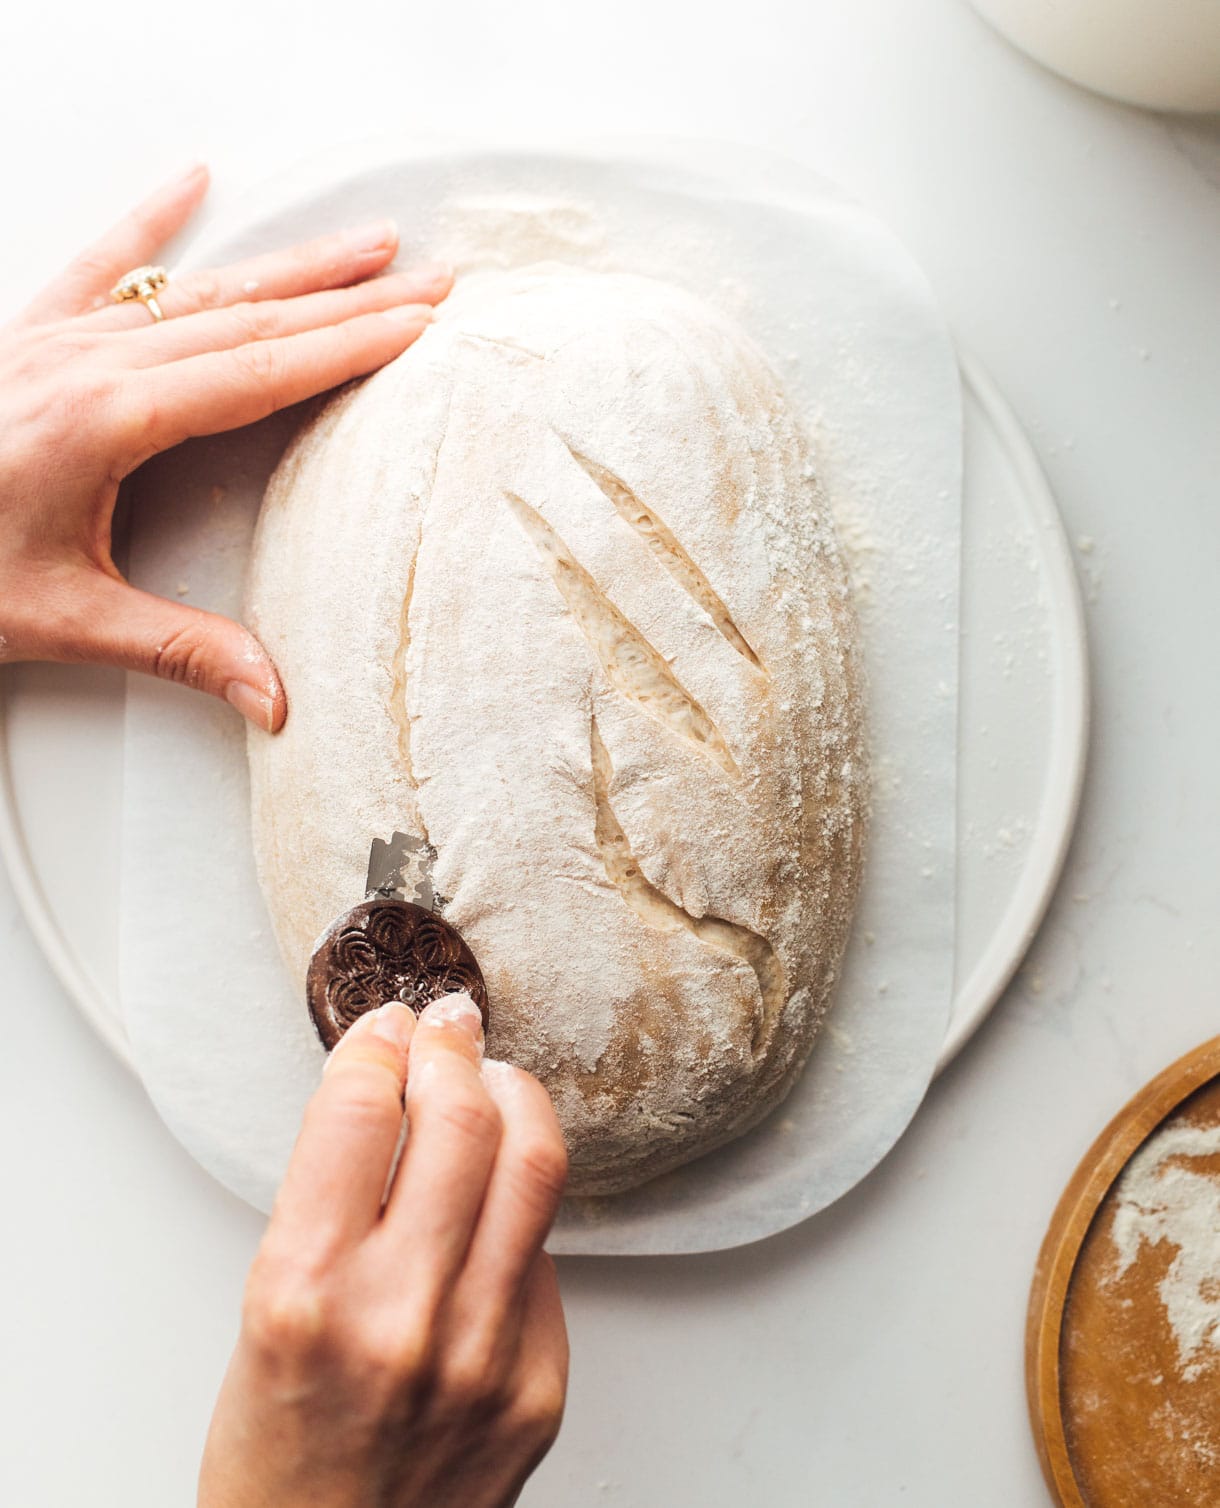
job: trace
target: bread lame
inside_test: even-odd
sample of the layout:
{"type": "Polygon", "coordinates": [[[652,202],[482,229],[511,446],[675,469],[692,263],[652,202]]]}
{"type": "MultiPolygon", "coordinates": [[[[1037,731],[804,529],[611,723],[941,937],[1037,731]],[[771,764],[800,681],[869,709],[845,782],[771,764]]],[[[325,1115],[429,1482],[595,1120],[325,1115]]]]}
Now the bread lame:
{"type": "Polygon", "coordinates": [[[442,917],[430,874],[436,854],[425,841],[397,831],[389,841],[374,839],[371,845],[364,900],[339,916],[325,931],[314,949],[307,971],[306,992],[309,1013],[328,1052],[360,1016],[392,1000],[400,1000],[419,1012],[431,1001],[448,994],[467,992],[482,1011],[484,1028],[488,1026],[487,991],[477,961],[458,931],[442,917]]]}

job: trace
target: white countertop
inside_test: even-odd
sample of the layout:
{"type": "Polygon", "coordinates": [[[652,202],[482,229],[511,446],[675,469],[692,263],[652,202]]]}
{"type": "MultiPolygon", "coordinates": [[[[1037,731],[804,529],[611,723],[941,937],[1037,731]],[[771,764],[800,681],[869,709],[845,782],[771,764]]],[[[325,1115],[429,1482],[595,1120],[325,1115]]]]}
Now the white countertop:
{"type": "MultiPolygon", "coordinates": [[[[1220,522],[1220,124],[1177,125],[1092,98],[1037,70],[997,39],[960,0],[759,1],[751,6],[624,0],[612,12],[548,0],[407,7],[378,0],[310,24],[303,9],[217,2],[168,12],[31,5],[6,18],[0,80],[7,210],[0,307],[7,308],[158,175],[199,152],[214,164],[219,203],[316,147],[385,130],[688,134],[757,143],[805,160],[853,189],[889,220],[927,270],[962,341],[979,354],[1028,426],[1081,551],[1092,646],[1096,722],[1082,819],[1063,883],[1032,956],[988,1026],[933,1091],[905,1140],[876,1174],[826,1215],[756,1248],[696,1259],[567,1262],[562,1273],[575,1353],[569,1415],[559,1444],[524,1496],[528,1508],[778,1507],[1036,1508],[1046,1501],[1024,1414],[1022,1325],[1032,1263],[1058,1193],[1094,1134],[1140,1083],[1220,1027],[1220,783],[1217,779],[1220,522]]],[[[52,980],[0,876],[0,978],[6,1035],[0,1074],[7,1216],[0,1256],[4,1366],[0,1368],[0,1500],[17,1508],[159,1508],[187,1502],[261,1222],[194,1167],[52,980]]]]}

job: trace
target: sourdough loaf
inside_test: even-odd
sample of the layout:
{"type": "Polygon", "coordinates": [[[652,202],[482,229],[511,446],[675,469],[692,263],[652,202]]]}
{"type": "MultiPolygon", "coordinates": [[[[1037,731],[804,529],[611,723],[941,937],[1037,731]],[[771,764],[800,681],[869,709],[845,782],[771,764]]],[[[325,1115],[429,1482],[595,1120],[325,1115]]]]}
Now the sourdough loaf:
{"type": "Polygon", "coordinates": [[[269,484],[254,545],[249,619],[281,670],[291,710],[282,734],[250,736],[254,844],[261,881],[288,969],[303,981],[314,941],[333,917],[361,898],[370,840],[401,829],[434,848],[433,888],[482,965],[492,1005],[488,1051],[534,1071],[551,1091],[569,1141],[572,1193],[615,1193],[687,1161],[748,1129],[780,1101],[800,1071],[829,1003],[857,892],[866,791],[858,660],[848,584],[807,450],[775,378],[751,340],[711,308],[675,287],[634,276],[544,266],[465,278],[422,338],[391,365],[335,397],[301,430],[269,484]]]}

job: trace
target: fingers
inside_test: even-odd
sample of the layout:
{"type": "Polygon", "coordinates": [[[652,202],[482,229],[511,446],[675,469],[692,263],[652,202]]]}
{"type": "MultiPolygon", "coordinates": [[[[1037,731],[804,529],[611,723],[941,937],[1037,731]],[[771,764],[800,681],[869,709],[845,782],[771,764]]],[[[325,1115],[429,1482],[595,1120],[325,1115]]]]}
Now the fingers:
{"type": "MultiPolygon", "coordinates": [[[[158,298],[167,326],[178,318],[243,302],[285,299],[322,290],[338,288],[369,279],[388,265],[398,247],[398,232],[393,220],[383,219],[220,268],[176,274],[158,298]]],[[[86,322],[92,330],[145,330],[152,324],[148,311],[137,304],[110,305],[91,314],[86,322]]],[[[438,267],[421,269],[419,301],[435,302],[425,292],[446,270],[438,267]]]]}
{"type": "Polygon", "coordinates": [[[501,1118],[481,1076],[482,1032],[480,1013],[467,994],[444,996],[421,1013],[411,1047],[406,1099],[409,1133],[387,1205],[383,1229],[377,1239],[391,1247],[386,1258],[401,1268],[403,1251],[409,1253],[420,1303],[438,1302],[461,1268],[479,1213],[500,1138],[501,1118]]]}
{"type": "Polygon", "coordinates": [[[398,1001],[363,1015],[346,1033],[328,1059],[322,1082],[307,1109],[299,1137],[278,1195],[272,1219],[277,1238],[293,1249],[307,1248],[318,1257],[361,1241],[377,1222],[403,1123],[403,1090],[407,1075],[408,1049],[416,1026],[413,1011],[398,1001]]]}
{"type": "Polygon", "coordinates": [[[485,1086],[500,1111],[502,1132],[490,1182],[466,1266],[469,1283],[484,1305],[491,1303],[500,1314],[516,1302],[554,1221],[566,1182],[568,1162],[562,1134],[547,1091],[531,1074],[504,1062],[486,1061],[482,1073],[485,1086]]]}
{"type": "Polygon", "coordinates": [[[428,321],[430,308],[448,289],[450,278],[445,270],[418,269],[405,274],[371,279],[350,288],[301,295],[294,298],[256,303],[247,302],[149,325],[143,331],[123,336],[112,344],[112,355],[135,366],[150,366],[214,351],[225,350],[254,341],[275,339],[336,325],[360,315],[413,305],[421,323],[428,321]]]}
{"type": "Polygon", "coordinates": [[[431,310],[409,305],[360,316],[335,326],[208,353],[133,373],[125,386],[130,400],[119,423],[125,425],[133,465],[190,437],[211,434],[257,422],[269,414],[376,369],[405,350],[423,332],[431,318],[431,310]]]}
{"type": "Polygon", "coordinates": [[[153,259],[160,248],[184,226],[207,190],[209,175],[205,165],[197,163],[155,191],[96,242],[71,262],[25,311],[24,321],[40,323],[83,313],[108,300],[110,287],[126,272],[153,259]]]}
{"type": "Polygon", "coordinates": [[[72,650],[57,657],[139,671],[194,687],[226,701],[263,732],[276,732],[283,724],[287,711],[286,695],[270,657],[248,630],[232,620],[137,590],[121,580],[100,574],[81,582],[79,612],[74,610],[75,624],[65,626],[72,650]]]}

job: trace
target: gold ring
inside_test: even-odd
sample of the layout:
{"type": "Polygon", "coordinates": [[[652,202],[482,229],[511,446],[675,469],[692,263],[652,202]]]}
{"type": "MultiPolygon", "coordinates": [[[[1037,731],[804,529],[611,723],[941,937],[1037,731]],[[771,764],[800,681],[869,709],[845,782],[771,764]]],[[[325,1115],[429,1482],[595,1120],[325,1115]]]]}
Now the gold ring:
{"type": "Polygon", "coordinates": [[[164,268],[159,266],[146,265],[134,269],[125,274],[111,290],[111,298],[117,303],[137,300],[143,303],[157,322],[165,317],[155,295],[168,284],[168,276],[164,268]]]}

